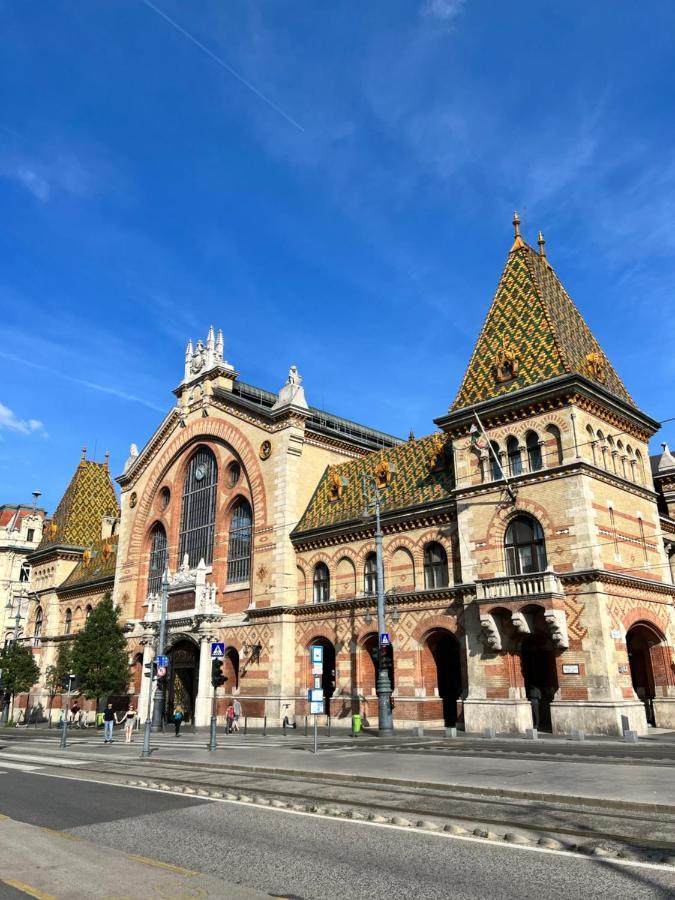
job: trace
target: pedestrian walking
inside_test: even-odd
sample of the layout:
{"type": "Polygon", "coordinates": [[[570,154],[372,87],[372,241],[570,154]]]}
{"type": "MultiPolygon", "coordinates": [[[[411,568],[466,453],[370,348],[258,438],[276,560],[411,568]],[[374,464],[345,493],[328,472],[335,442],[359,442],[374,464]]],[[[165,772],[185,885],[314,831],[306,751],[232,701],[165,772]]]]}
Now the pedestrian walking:
{"type": "Polygon", "coordinates": [[[72,705],[70,709],[70,723],[73,727],[78,723],[81,711],[81,708],[77,700],[75,700],[72,705]]]}
{"type": "Polygon", "coordinates": [[[180,736],[180,730],[182,722],[184,718],[184,714],[181,708],[179,706],[174,712],[173,719],[175,730],[175,736],[178,737],[180,736]]]}
{"type": "Polygon", "coordinates": [[[104,744],[113,743],[113,728],[117,721],[117,718],[113,708],[113,705],[110,701],[107,705],[103,715],[104,729],[104,744]]]}
{"type": "Polygon", "coordinates": [[[131,704],[120,720],[119,724],[124,723],[125,729],[125,743],[132,743],[133,739],[133,732],[136,721],[136,712],[133,704],[131,704]]]}
{"type": "Polygon", "coordinates": [[[242,709],[240,701],[236,698],[233,703],[234,712],[233,731],[240,732],[239,721],[242,714],[242,709]]]}
{"type": "Polygon", "coordinates": [[[528,694],[531,706],[533,723],[534,729],[539,729],[540,719],[540,705],[542,698],[541,690],[536,686],[534,685],[529,688],[528,694]]]}
{"type": "Polygon", "coordinates": [[[235,715],[233,703],[230,703],[227,708],[226,713],[226,733],[231,734],[233,729],[233,724],[235,715]]]}

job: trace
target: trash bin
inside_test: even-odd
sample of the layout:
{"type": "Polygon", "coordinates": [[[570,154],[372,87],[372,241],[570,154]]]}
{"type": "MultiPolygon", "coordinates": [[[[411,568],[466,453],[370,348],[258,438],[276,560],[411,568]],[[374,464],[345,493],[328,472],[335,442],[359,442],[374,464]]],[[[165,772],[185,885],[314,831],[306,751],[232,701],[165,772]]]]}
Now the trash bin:
{"type": "Polygon", "coordinates": [[[362,726],[362,719],[361,714],[357,713],[352,715],[352,732],[354,736],[358,735],[360,733],[362,726]]]}
{"type": "Polygon", "coordinates": [[[102,712],[97,712],[96,715],[96,727],[98,728],[103,727],[104,721],[104,713],[102,712]]]}

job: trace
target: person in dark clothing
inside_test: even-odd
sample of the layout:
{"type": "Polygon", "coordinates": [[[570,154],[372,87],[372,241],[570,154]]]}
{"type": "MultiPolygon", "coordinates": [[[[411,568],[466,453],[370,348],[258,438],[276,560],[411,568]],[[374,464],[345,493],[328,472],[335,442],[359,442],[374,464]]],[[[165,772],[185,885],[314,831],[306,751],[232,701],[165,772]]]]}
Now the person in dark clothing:
{"type": "Polygon", "coordinates": [[[175,735],[176,737],[180,736],[180,729],[182,722],[184,718],[184,713],[179,707],[174,711],[173,719],[175,730],[175,735]]]}
{"type": "Polygon", "coordinates": [[[104,743],[113,743],[113,727],[117,722],[117,718],[113,708],[113,704],[109,702],[107,705],[103,715],[104,725],[104,743]]]}
{"type": "Polygon", "coordinates": [[[532,712],[533,726],[535,729],[539,729],[540,721],[540,705],[542,698],[541,690],[536,686],[530,686],[528,693],[532,712]]]}

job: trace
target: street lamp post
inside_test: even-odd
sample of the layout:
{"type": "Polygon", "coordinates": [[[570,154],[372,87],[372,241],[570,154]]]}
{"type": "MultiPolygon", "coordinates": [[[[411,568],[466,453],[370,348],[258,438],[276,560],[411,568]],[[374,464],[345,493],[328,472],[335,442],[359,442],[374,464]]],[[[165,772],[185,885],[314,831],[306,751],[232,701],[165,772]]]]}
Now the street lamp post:
{"type": "MultiPolygon", "coordinates": [[[[165,568],[162,578],[161,591],[161,600],[159,630],[156,653],[156,657],[164,656],[166,637],[166,623],[168,600],[168,589],[169,585],[167,568],[165,568]]],[[[163,731],[164,725],[164,680],[157,677],[155,684],[155,690],[153,707],[152,712],[152,732],[163,731]]]]}
{"type": "Polygon", "coordinates": [[[391,703],[392,686],[382,644],[386,626],[385,621],[385,602],[381,520],[380,516],[381,508],[380,491],[376,482],[373,478],[369,478],[364,474],[362,478],[363,491],[367,506],[367,512],[374,511],[375,515],[375,537],[377,582],[376,586],[378,631],[376,692],[378,700],[378,736],[388,736],[394,733],[391,703]]]}

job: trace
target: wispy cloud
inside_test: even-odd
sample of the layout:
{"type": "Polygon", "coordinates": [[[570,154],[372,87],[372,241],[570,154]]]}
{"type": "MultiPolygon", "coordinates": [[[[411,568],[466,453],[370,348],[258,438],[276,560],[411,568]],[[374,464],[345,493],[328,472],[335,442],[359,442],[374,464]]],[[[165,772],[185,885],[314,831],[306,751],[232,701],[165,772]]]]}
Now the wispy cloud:
{"type": "Polygon", "coordinates": [[[422,15],[426,17],[440,20],[446,24],[456,19],[461,13],[465,4],[465,0],[427,0],[422,6],[420,11],[422,15]]]}
{"type": "Polygon", "coordinates": [[[11,409],[0,402],[0,430],[6,430],[20,433],[26,435],[43,432],[43,423],[39,420],[33,418],[25,419],[19,418],[11,409]]]}

